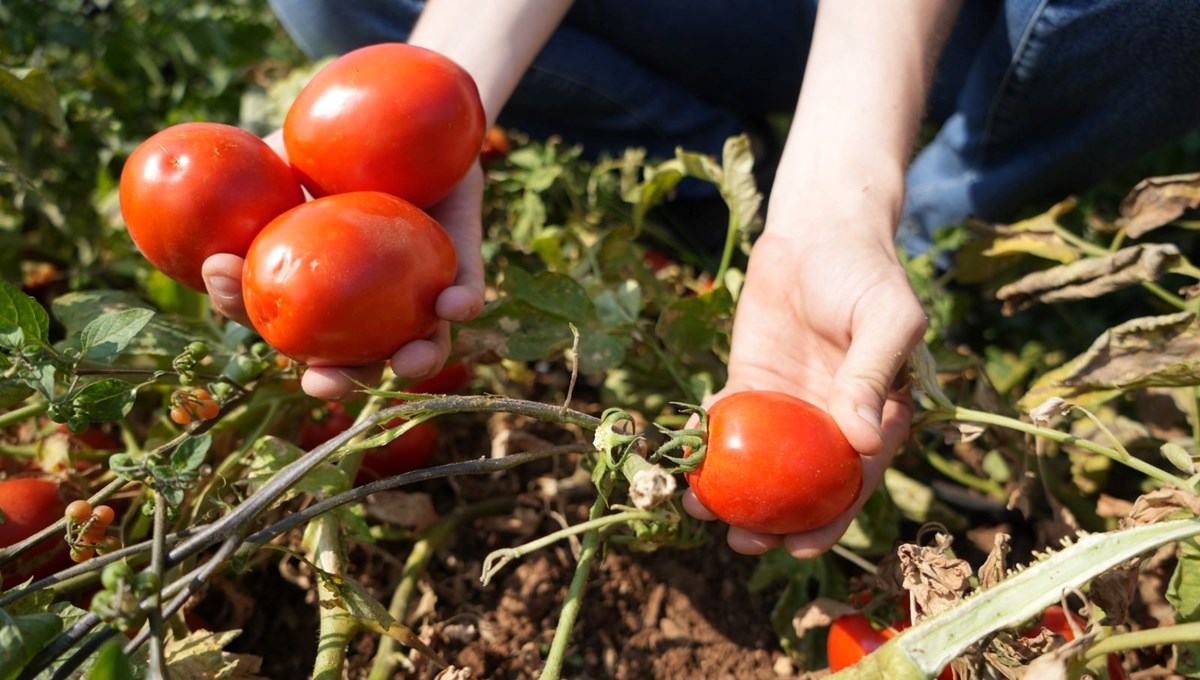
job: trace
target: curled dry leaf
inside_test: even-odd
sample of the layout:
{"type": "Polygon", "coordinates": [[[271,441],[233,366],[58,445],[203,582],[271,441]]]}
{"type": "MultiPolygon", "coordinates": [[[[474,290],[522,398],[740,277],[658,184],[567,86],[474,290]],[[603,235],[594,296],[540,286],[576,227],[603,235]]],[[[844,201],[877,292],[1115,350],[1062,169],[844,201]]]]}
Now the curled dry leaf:
{"type": "Polygon", "coordinates": [[[939,533],[934,546],[920,546],[913,544],[902,544],[897,552],[903,577],[903,588],[912,594],[914,622],[948,608],[963,598],[970,586],[969,580],[972,575],[972,570],[967,560],[949,557],[948,552],[952,537],[939,533]]]}
{"type": "Polygon", "coordinates": [[[1141,564],[1143,559],[1139,557],[1131,560],[1101,575],[1092,581],[1089,587],[1089,596],[1093,604],[1099,607],[1105,614],[1105,623],[1109,625],[1123,625],[1128,618],[1130,606],[1137,592],[1141,564]]]}
{"type": "Polygon", "coordinates": [[[1035,302],[1050,303],[1093,298],[1146,281],[1153,281],[1163,274],[1173,270],[1186,260],[1174,244],[1147,244],[1128,247],[1106,256],[1088,258],[1033,273],[999,289],[996,296],[1004,302],[1003,314],[1008,315],[1029,307],[1035,302]]]}
{"type": "Polygon", "coordinates": [[[1002,532],[997,532],[994,537],[993,546],[984,563],[980,568],[978,574],[980,589],[986,589],[1003,580],[1008,570],[1008,556],[1011,552],[1010,535],[1002,532]]]}
{"type": "Polygon", "coordinates": [[[460,668],[453,666],[449,666],[444,669],[436,676],[436,680],[472,680],[473,676],[472,670],[467,667],[460,668]]]}
{"type": "Polygon", "coordinates": [[[1107,330],[1096,339],[1088,350],[1063,366],[1042,376],[1020,402],[1022,406],[1039,403],[1052,396],[1070,398],[1086,394],[1153,386],[1176,387],[1200,384],[1200,325],[1194,312],[1181,312],[1173,314],[1133,319],[1107,330]]]}
{"type": "Polygon", "coordinates": [[[1062,238],[1057,232],[1061,227],[1058,219],[1073,210],[1079,204],[1075,198],[1069,198],[1051,207],[1044,213],[1028,219],[1008,225],[994,227],[995,236],[990,246],[982,254],[992,257],[1019,254],[1030,254],[1064,263],[1077,260],[1081,255],[1080,251],[1062,238]]]}
{"type": "Polygon", "coordinates": [[[1200,172],[1176,175],[1148,178],[1138,183],[1120,205],[1121,218],[1118,223],[1131,238],[1137,238],[1154,229],[1170,223],[1179,217],[1187,210],[1200,207],[1200,172]]]}
{"type": "Polygon", "coordinates": [[[1092,633],[1080,636],[1073,641],[1044,653],[1033,660],[1026,669],[1025,678],[1029,680],[1068,680],[1071,676],[1068,670],[1068,664],[1075,658],[1084,652],[1091,644],[1096,634],[1092,633]]]}
{"type": "Polygon", "coordinates": [[[856,613],[857,609],[847,603],[829,598],[820,597],[813,600],[796,612],[793,618],[793,626],[798,637],[803,638],[810,630],[829,626],[840,617],[856,613]]]}
{"type": "Polygon", "coordinates": [[[1179,513],[1186,513],[1200,518],[1200,497],[1176,487],[1163,487],[1138,497],[1129,513],[1121,522],[1121,529],[1163,521],[1179,513]]]}
{"type": "Polygon", "coordinates": [[[1070,411],[1073,406],[1071,403],[1059,397],[1051,397],[1040,404],[1036,407],[1030,410],[1029,414],[1032,421],[1035,425],[1044,426],[1048,426],[1052,418],[1060,415],[1064,415],[1070,411]]]}
{"type": "Polygon", "coordinates": [[[675,477],[669,474],[659,466],[655,465],[640,470],[634,474],[629,490],[630,497],[636,507],[640,509],[647,509],[652,508],[670,499],[675,492],[677,484],[675,477]]]}

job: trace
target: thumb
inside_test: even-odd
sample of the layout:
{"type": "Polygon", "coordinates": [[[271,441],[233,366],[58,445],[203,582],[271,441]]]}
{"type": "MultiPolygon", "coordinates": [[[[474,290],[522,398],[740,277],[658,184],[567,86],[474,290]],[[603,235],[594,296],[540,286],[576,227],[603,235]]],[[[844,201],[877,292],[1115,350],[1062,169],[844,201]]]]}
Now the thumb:
{"type": "Polygon", "coordinates": [[[900,300],[876,298],[877,304],[865,306],[852,331],[851,342],[844,362],[835,374],[829,395],[829,411],[852,446],[863,455],[875,455],[883,449],[884,439],[881,422],[884,404],[894,381],[917,342],[921,341],[927,325],[927,316],[909,291],[900,300]]]}

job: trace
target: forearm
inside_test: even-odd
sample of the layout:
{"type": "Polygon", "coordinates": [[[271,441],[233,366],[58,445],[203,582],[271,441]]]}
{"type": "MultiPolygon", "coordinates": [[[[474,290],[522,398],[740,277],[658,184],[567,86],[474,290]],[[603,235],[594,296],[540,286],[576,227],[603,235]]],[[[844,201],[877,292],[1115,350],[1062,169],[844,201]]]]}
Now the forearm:
{"type": "Polygon", "coordinates": [[[493,123],[522,76],[569,9],[572,1],[566,0],[429,0],[410,37],[410,43],[437,51],[451,58],[471,74],[479,88],[489,125],[493,123]]]}
{"type": "MultiPolygon", "coordinates": [[[[842,212],[867,210],[884,217],[875,228],[887,230],[890,239],[903,199],[904,172],[925,107],[934,67],[960,6],[959,0],[891,0],[882,3],[871,0],[840,0],[820,4],[802,89],[772,194],[772,214],[797,215],[812,207],[813,200],[848,203],[842,212]]],[[[782,233],[801,226],[794,221],[768,220],[767,229],[782,233]]]]}

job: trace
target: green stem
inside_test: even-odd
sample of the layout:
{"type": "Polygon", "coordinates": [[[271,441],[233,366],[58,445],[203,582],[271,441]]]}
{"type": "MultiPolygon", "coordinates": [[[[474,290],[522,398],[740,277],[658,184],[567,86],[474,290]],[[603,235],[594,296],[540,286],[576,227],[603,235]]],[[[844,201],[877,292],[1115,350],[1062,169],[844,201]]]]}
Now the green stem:
{"type": "Polygon", "coordinates": [[[45,412],[49,406],[49,402],[41,401],[27,405],[0,415],[0,430],[45,412]]]}
{"type": "Polygon", "coordinates": [[[1013,418],[967,408],[955,407],[953,409],[930,414],[930,421],[941,420],[953,420],[980,423],[1004,427],[1066,444],[1073,445],[1104,456],[1123,464],[1165,484],[1177,486],[1182,489],[1194,491],[1191,485],[1185,480],[1137,458],[1121,455],[1118,451],[1066,433],[1051,429],[1039,427],[1013,418]]]}
{"type": "MultiPolygon", "coordinates": [[[[487,500],[468,506],[459,507],[423,532],[420,539],[414,544],[404,567],[401,580],[394,592],[389,608],[389,614],[397,621],[404,623],[408,613],[409,604],[416,589],[418,581],[425,572],[434,554],[453,534],[461,523],[477,518],[511,510],[515,503],[514,497],[502,497],[487,500]]],[[[396,641],[388,636],[382,636],[374,658],[368,680],[388,680],[395,677],[399,654],[396,641]]]]}
{"type": "MultiPolygon", "coordinates": [[[[150,606],[147,613],[150,633],[150,646],[148,658],[150,677],[170,680],[165,658],[165,632],[163,624],[161,584],[158,591],[150,594],[150,606]]],[[[165,554],[167,514],[167,504],[160,494],[154,494],[154,519],[153,540],[151,548],[151,559],[150,572],[158,575],[160,585],[165,569],[165,554]]]]}
{"type": "Polygon", "coordinates": [[[1143,648],[1200,642],[1200,621],[1146,629],[1133,632],[1110,636],[1090,647],[1085,653],[1085,659],[1089,661],[1111,653],[1143,648]]]}
{"type": "MultiPolygon", "coordinates": [[[[579,561],[562,608],[556,629],[540,680],[557,680],[561,676],[568,642],[575,622],[581,608],[583,593],[593,560],[597,552],[600,541],[600,528],[589,530],[583,540],[579,561]]],[[[590,517],[594,520],[599,518],[605,508],[603,498],[597,498],[590,511],[590,517]]]]}
{"type": "Polygon", "coordinates": [[[1192,305],[1178,296],[1171,293],[1152,281],[1142,281],[1141,285],[1155,295],[1168,304],[1182,311],[1195,311],[1192,305]]]}
{"type": "Polygon", "coordinates": [[[725,287],[725,274],[731,265],[738,235],[741,230],[741,226],[738,222],[733,207],[730,205],[726,238],[723,249],[722,256],[718,269],[714,277],[713,285],[714,289],[725,287]]]}
{"type": "Polygon", "coordinates": [[[966,487],[983,493],[993,498],[1004,499],[1006,495],[1003,487],[993,480],[980,478],[966,470],[962,464],[950,460],[938,453],[930,451],[923,454],[933,468],[950,479],[966,487]]]}
{"type": "MultiPolygon", "coordinates": [[[[341,606],[319,606],[320,624],[318,647],[312,675],[313,680],[336,680],[342,678],[349,644],[360,629],[358,621],[341,606]]],[[[345,560],[340,537],[340,523],[334,515],[322,515],[309,525],[311,541],[305,541],[311,548],[312,561],[321,569],[327,573],[339,575],[345,572],[345,560]]],[[[328,588],[323,578],[317,578],[318,602],[335,602],[337,595],[328,588]]]]}

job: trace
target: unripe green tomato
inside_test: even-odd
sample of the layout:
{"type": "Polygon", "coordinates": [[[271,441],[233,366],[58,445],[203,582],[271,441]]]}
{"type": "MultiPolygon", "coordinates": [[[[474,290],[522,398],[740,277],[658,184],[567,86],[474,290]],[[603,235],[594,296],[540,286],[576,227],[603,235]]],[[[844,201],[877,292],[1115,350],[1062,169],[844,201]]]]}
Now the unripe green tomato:
{"type": "Polygon", "coordinates": [[[134,591],[140,595],[147,595],[159,591],[161,587],[161,579],[159,575],[153,572],[143,572],[138,573],[134,581],[134,591]]]}
{"type": "Polygon", "coordinates": [[[122,582],[127,583],[134,578],[133,570],[125,561],[118,561],[105,566],[101,575],[101,583],[106,591],[116,591],[122,582]]]}

